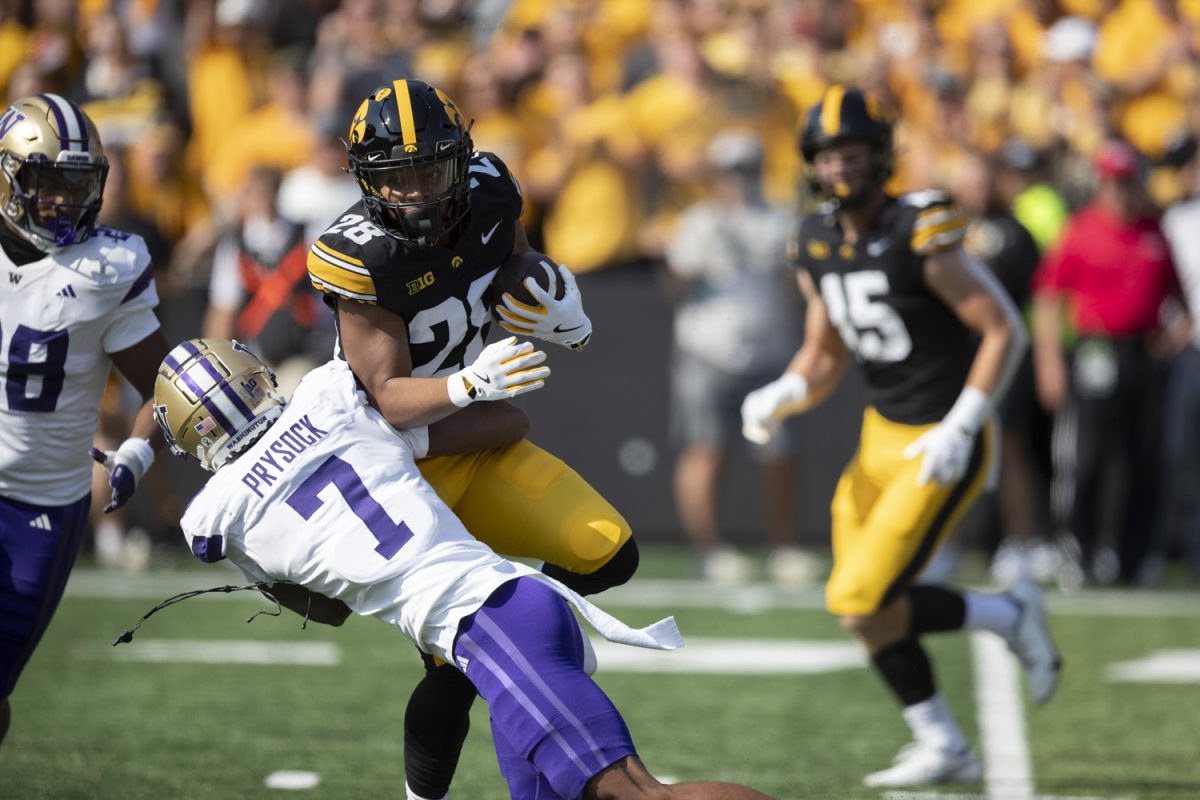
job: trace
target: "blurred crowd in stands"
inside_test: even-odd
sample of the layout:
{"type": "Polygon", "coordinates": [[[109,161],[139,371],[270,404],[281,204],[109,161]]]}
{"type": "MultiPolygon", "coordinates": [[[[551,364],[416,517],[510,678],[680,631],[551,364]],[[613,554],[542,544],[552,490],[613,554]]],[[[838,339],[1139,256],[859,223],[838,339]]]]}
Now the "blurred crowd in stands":
{"type": "MultiPolygon", "coordinates": [[[[626,266],[657,270],[687,248],[673,240],[696,203],[718,202],[719,174],[752,165],[756,204],[801,213],[810,203],[796,145],[797,121],[831,83],[855,84],[871,92],[896,115],[897,171],[890,188],[951,190],[978,220],[967,246],[998,272],[1019,303],[1036,306],[1035,289],[1064,288],[1058,266],[1072,257],[1055,250],[1074,215],[1102,194],[1106,176],[1135,193],[1136,216],[1154,220],[1167,209],[1177,218],[1165,227],[1184,290],[1197,290],[1180,262],[1200,252],[1200,211],[1185,205],[1196,188],[1194,131],[1200,130],[1200,3],[1197,0],[0,0],[0,101],[49,90],[82,104],[99,127],[111,164],[102,222],[145,236],[157,267],[162,319],[172,342],[200,332],[260,341],[277,365],[297,356],[303,366],[330,354],[330,319],[308,287],[302,264],[307,244],[358,197],[340,140],[367,92],[395,77],[414,76],[446,91],[473,124],[476,148],[499,153],[522,183],[532,245],[582,273],[626,266]],[[735,131],[740,161],[712,142],[735,131]],[[1128,145],[1129,165],[1104,149],[1128,145]]],[[[1160,423],[1128,434],[1127,446],[1093,455],[1115,483],[1067,480],[1099,499],[1135,494],[1138,475],[1153,475],[1133,513],[1107,507],[1086,524],[1117,520],[1111,531],[1076,531],[1074,504],[1056,470],[1078,469],[1078,459],[1051,457],[1069,395],[1080,387],[1068,380],[1059,395],[1032,357],[1007,414],[1006,457],[991,540],[1019,569],[1031,569],[1040,546],[1061,580],[1065,553],[1078,572],[1065,583],[1158,581],[1167,557],[1182,556],[1200,581],[1200,521],[1190,496],[1199,479],[1200,350],[1188,343],[1186,306],[1166,304],[1141,329],[1077,331],[1069,297],[1054,336],[1069,364],[1103,390],[1113,351],[1073,366],[1078,340],[1115,339],[1152,352],[1162,390],[1142,392],[1140,383],[1123,390],[1154,404],[1146,414],[1160,423]],[[1149,454],[1157,472],[1144,474],[1129,458],[1149,454]],[[1122,546],[1125,537],[1140,537],[1141,547],[1122,546]]],[[[767,267],[755,242],[730,243],[724,277],[674,270],[673,299],[683,306],[740,270],[773,273],[773,285],[789,285],[784,261],[767,267]]],[[[172,470],[158,468],[159,491],[146,492],[161,508],[145,512],[139,527],[170,529],[188,495],[172,470]]],[[[140,563],[136,543],[120,535],[127,521],[97,521],[97,556],[105,563],[140,563]]],[[[680,502],[721,489],[714,469],[692,455],[676,478],[680,502]]],[[[120,441],[133,403],[116,385],[106,401],[102,434],[120,441]]],[[[682,520],[698,542],[720,539],[711,519],[682,520]]],[[[769,492],[775,529],[788,524],[783,493],[769,492]]],[[[779,363],[755,364],[755,371],[777,371],[779,363]]],[[[1103,414],[1094,430],[1114,430],[1103,414]]]]}

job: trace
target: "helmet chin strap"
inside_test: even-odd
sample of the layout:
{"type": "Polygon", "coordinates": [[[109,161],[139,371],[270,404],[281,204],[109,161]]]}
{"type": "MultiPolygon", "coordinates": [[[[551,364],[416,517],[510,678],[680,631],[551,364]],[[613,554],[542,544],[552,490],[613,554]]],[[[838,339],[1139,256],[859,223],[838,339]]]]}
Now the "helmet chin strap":
{"type": "Polygon", "coordinates": [[[432,220],[428,216],[424,216],[417,220],[417,228],[419,232],[417,238],[419,244],[424,247],[431,247],[435,245],[437,241],[433,228],[432,220]]]}

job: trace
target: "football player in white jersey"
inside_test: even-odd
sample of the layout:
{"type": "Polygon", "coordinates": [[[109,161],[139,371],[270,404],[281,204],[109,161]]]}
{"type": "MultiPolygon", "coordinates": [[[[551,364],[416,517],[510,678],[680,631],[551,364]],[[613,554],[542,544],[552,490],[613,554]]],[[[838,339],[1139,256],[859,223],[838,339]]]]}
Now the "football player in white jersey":
{"type": "MultiPolygon", "coordinates": [[[[740,800],[767,797],[753,790],[727,783],[660,784],[642,766],[620,713],[584,670],[584,637],[569,608],[573,607],[608,640],[655,649],[675,649],[683,640],[671,617],[636,631],[608,615],[558,581],[530,567],[503,558],[472,536],[420,473],[414,458],[424,456],[429,439],[418,430],[396,430],[372,404],[345,361],[334,360],[306,375],[285,405],[269,367],[238,342],[194,338],[172,349],[159,371],[154,398],[156,416],[174,453],[194,458],[214,475],[190,504],[180,524],[194,554],[208,563],[226,558],[288,607],[315,620],[339,625],[349,610],[393,625],[425,651],[459,668],[488,703],[499,763],[513,798],[663,798],[740,800]]],[[[489,345],[464,372],[441,380],[443,394],[466,377],[478,389],[472,401],[504,399],[540,387],[548,374],[543,353],[512,338],[489,345]]]]}
{"type": "MultiPolygon", "coordinates": [[[[101,396],[113,364],[149,402],[158,364],[168,349],[153,311],[157,298],[148,252],[141,238],[96,225],[108,165],[95,126],[76,105],[53,93],[19,98],[0,115],[0,380],[0,608],[0,741],[12,717],[8,696],[53,615],[77,553],[88,516],[93,463],[89,457],[101,396]]],[[[132,435],[115,452],[91,454],[110,471],[111,498],[104,510],[114,510],[127,502],[162,442],[148,401],[135,420],[132,435]]]]}

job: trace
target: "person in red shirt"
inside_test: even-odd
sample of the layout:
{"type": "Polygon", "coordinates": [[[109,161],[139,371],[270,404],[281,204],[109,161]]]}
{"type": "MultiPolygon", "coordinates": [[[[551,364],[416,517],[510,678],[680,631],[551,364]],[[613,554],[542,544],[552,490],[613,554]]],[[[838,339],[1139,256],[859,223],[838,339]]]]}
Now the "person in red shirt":
{"type": "Polygon", "coordinates": [[[1180,293],[1180,284],[1157,214],[1144,192],[1144,167],[1140,155],[1124,141],[1110,140],[1099,148],[1094,163],[1098,184],[1092,202],[1071,217],[1059,242],[1043,258],[1034,279],[1034,357],[1037,393],[1042,406],[1055,414],[1051,508],[1069,557],[1063,579],[1067,584],[1100,579],[1134,580],[1154,529],[1161,448],[1161,424],[1167,361],[1180,337],[1159,324],[1165,300],[1180,293]],[[1114,538],[1119,565],[1099,554],[1112,552],[1099,547],[1106,533],[1114,538]],[[1061,324],[1064,315],[1077,336],[1068,349],[1064,349],[1061,324]],[[1105,519],[1114,521],[1114,531],[1101,530],[1105,519]]]}

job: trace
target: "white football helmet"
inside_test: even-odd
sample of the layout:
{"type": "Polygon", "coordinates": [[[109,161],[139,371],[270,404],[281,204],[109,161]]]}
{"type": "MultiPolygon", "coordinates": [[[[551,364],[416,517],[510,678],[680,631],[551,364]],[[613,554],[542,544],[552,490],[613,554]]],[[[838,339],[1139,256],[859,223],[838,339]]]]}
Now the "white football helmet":
{"type": "Polygon", "coordinates": [[[18,99],[0,116],[0,216],[10,229],[43,252],[50,253],[66,246],[84,241],[92,235],[100,209],[108,165],[96,126],[75,104],[55,94],[46,93],[18,99]]]}
{"type": "Polygon", "coordinates": [[[167,442],[175,454],[197,459],[203,468],[214,472],[259,438],[282,413],[286,400],[274,390],[277,384],[273,371],[246,347],[236,341],[197,338],[183,342],[171,351],[160,366],[154,392],[155,419],[163,430],[167,442]]]}

